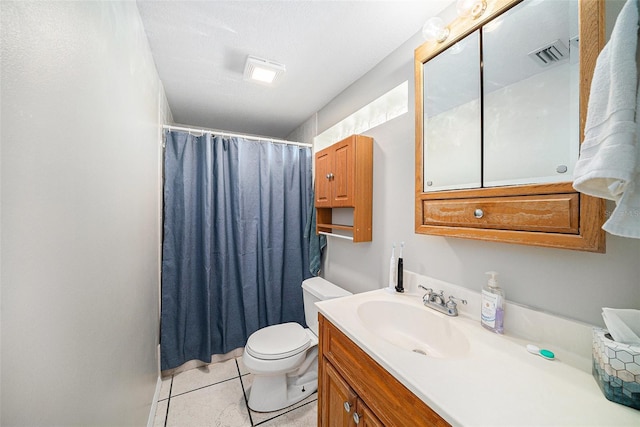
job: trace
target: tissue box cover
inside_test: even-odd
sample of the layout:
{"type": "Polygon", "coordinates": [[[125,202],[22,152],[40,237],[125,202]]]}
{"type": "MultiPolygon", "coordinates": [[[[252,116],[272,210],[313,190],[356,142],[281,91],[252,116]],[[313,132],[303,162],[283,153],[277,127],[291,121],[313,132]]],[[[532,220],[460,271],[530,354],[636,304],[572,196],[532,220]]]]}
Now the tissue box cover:
{"type": "Polygon", "coordinates": [[[593,360],[592,373],[603,393],[607,399],[640,410],[640,346],[629,345],[615,342],[605,329],[593,328],[593,346],[592,350],[593,360]]]}

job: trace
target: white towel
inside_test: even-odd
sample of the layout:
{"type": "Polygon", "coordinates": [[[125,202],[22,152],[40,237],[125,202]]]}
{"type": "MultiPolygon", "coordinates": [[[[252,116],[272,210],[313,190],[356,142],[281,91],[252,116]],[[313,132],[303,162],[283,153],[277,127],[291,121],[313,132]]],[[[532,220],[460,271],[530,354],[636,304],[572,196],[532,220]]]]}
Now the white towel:
{"type": "Polygon", "coordinates": [[[617,206],[603,227],[608,232],[622,236],[640,238],[640,149],[638,141],[639,132],[636,114],[640,114],[636,54],[638,35],[638,0],[627,0],[616,21],[611,38],[598,57],[591,86],[585,129],[585,139],[581,146],[580,157],[574,169],[574,188],[582,193],[616,201],[617,206]]]}

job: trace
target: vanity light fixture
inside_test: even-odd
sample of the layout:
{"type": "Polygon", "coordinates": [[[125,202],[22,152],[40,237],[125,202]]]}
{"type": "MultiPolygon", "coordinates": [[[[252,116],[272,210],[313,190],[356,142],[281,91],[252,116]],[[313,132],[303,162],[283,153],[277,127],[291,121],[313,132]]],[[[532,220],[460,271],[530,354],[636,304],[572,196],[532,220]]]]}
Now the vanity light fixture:
{"type": "MultiPolygon", "coordinates": [[[[436,41],[440,43],[444,42],[448,37],[450,33],[449,28],[441,18],[436,16],[427,20],[424,25],[422,31],[423,38],[427,41],[436,41]]],[[[458,0],[456,4],[457,15],[461,18],[471,17],[472,19],[476,19],[482,15],[487,8],[487,4],[486,0],[458,0]]]]}
{"type": "Polygon", "coordinates": [[[423,27],[422,32],[423,38],[428,41],[436,41],[440,43],[446,40],[450,32],[449,28],[445,25],[444,21],[439,17],[432,17],[426,21],[423,27]]]}
{"type": "Polygon", "coordinates": [[[471,17],[475,19],[481,16],[487,8],[487,4],[485,0],[458,0],[456,4],[456,8],[458,16],[463,17],[471,17]]]}
{"type": "Polygon", "coordinates": [[[251,81],[258,83],[269,85],[273,84],[285,73],[286,69],[285,65],[272,61],[267,60],[249,55],[246,61],[244,71],[244,80],[251,81]]]}

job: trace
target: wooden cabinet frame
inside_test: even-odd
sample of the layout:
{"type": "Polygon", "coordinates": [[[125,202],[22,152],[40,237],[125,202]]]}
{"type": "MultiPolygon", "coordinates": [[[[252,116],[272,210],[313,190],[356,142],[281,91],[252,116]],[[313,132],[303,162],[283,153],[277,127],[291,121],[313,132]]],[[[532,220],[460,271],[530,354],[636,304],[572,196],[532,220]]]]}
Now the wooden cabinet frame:
{"type": "Polygon", "coordinates": [[[315,197],[317,232],[331,233],[335,230],[345,230],[353,232],[353,242],[370,242],[372,238],[372,206],[373,184],[373,139],[369,137],[360,135],[353,135],[320,151],[315,154],[315,183],[316,188],[315,197]],[[353,226],[333,223],[332,208],[353,208],[353,226]]]}
{"type": "MultiPolygon", "coordinates": [[[[415,108],[416,130],[415,159],[415,233],[474,239],[605,253],[605,233],[601,228],[605,218],[605,201],[576,192],[570,182],[485,188],[480,189],[427,192],[423,190],[423,64],[445,49],[457,42],[484,24],[522,1],[518,0],[488,0],[491,12],[475,20],[468,18],[458,18],[451,23],[449,36],[444,43],[426,42],[415,50],[415,108]],[[464,224],[454,221],[441,220],[429,221],[425,207],[432,203],[463,200],[481,203],[489,197],[496,206],[503,206],[498,198],[504,198],[505,203],[513,197],[537,196],[537,210],[548,208],[558,210],[558,195],[572,196],[576,200],[572,203],[566,202],[566,218],[577,218],[577,223],[571,224],[571,219],[562,219],[563,225],[556,226],[563,231],[555,231],[536,227],[535,221],[515,224],[506,219],[504,229],[488,227],[480,221],[475,223],[464,224]]],[[[579,0],[580,105],[580,136],[584,131],[590,86],[597,57],[605,43],[604,0],[579,0]]]]}

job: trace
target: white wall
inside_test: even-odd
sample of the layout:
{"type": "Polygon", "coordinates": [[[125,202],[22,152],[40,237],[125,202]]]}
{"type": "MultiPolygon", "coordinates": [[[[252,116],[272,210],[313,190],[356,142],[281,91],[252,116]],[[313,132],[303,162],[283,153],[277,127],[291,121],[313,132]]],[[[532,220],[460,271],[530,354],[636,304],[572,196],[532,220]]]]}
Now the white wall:
{"type": "Polygon", "coordinates": [[[160,123],[167,114],[166,103],[135,2],[1,2],[2,67],[1,86],[1,198],[2,384],[1,425],[146,425],[158,376],[159,202],[160,123]]]}
{"type": "MultiPolygon", "coordinates": [[[[640,308],[640,240],[625,239],[607,235],[607,254],[598,254],[414,234],[414,145],[413,50],[423,42],[417,34],[317,113],[318,131],[322,131],[403,81],[408,80],[410,84],[409,113],[365,133],[374,138],[373,242],[356,244],[330,237],[324,263],[324,277],[354,292],[370,290],[386,286],[388,262],[392,243],[405,241],[405,269],[479,291],[486,280],[484,271],[495,270],[501,273],[499,279],[506,291],[507,299],[575,319],[601,325],[600,307],[640,308]]],[[[508,329],[508,317],[504,323],[508,329]]]]}

